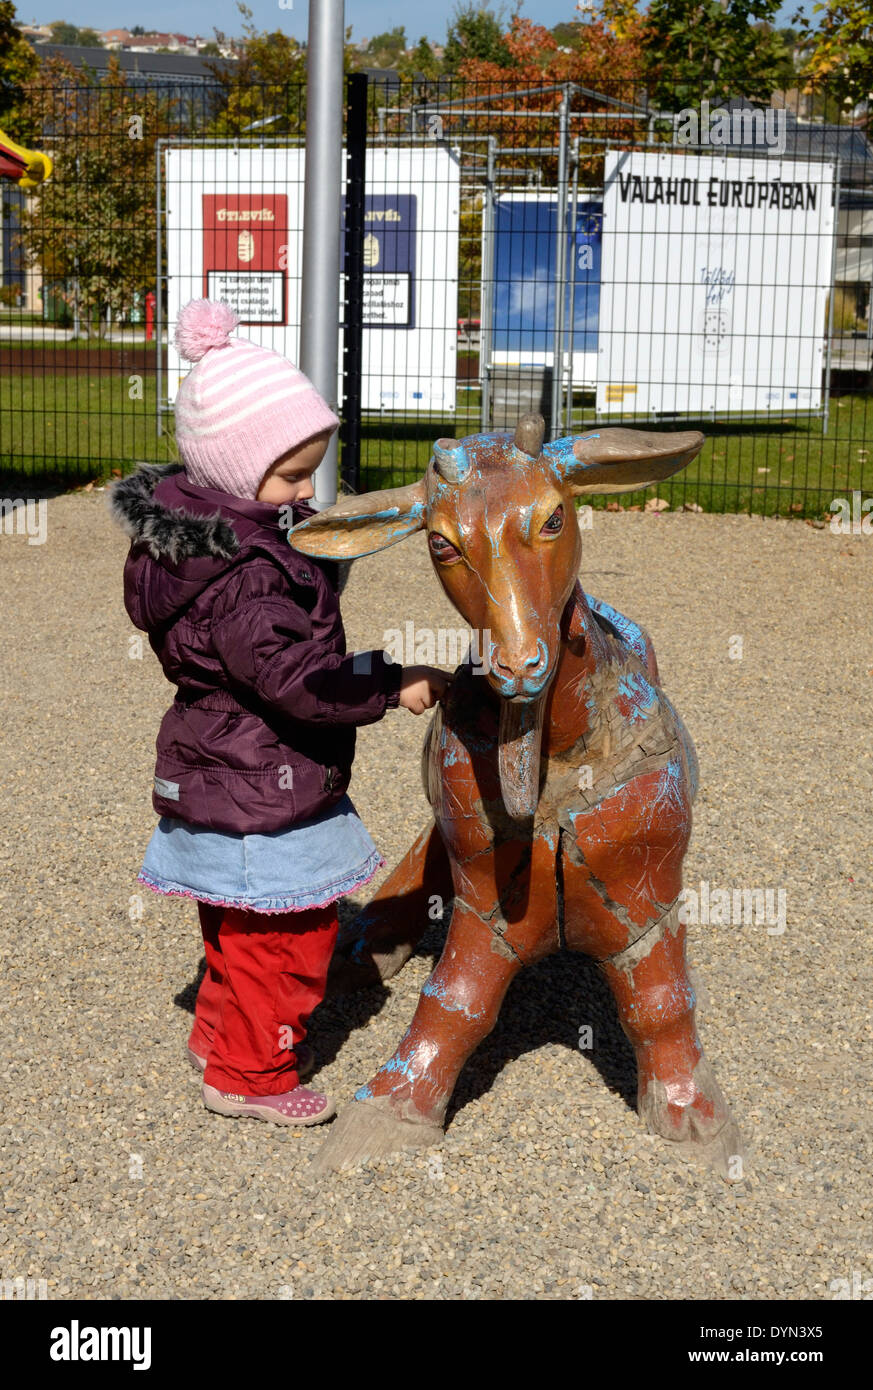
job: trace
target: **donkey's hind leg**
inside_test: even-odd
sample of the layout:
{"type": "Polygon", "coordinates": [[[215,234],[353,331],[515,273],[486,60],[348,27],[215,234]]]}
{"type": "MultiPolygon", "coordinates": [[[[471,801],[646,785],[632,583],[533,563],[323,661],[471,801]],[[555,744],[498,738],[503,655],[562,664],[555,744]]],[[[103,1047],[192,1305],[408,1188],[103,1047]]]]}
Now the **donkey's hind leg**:
{"type": "Polygon", "coordinates": [[[678,919],[678,906],[675,902],[645,934],[624,950],[600,961],[615,997],[621,1024],[634,1048],[638,1067],[638,1112],[650,1131],[678,1145],[684,1155],[704,1161],[730,1181],[745,1177],[743,1147],[739,1131],[698,1038],[694,1018],[695,996],[688,978],[685,956],[685,927],[678,919]]]}
{"type": "Polygon", "coordinates": [[[562,833],[566,943],[598,960],[611,987],[623,1029],[635,1049],[638,1071],[638,1110],[649,1130],[672,1142],[683,1156],[703,1160],[731,1181],[745,1176],[740,1134],[699,1041],[695,1024],[695,1000],[685,961],[686,927],[678,920],[682,861],[690,828],[679,813],[685,798],[673,798],[674,814],[659,821],[656,810],[669,806],[664,790],[665,773],[656,771],[635,780],[588,812],[573,817],[573,835],[562,833]]]}
{"type": "Polygon", "coordinates": [[[389,980],[405,965],[431,921],[442,914],[442,906],[452,898],[453,890],[449,862],[440,834],[432,823],[420,835],[368,904],[342,932],[329,972],[327,990],[330,995],[344,994],[389,980]],[[432,911],[438,905],[439,913],[432,911]]]}

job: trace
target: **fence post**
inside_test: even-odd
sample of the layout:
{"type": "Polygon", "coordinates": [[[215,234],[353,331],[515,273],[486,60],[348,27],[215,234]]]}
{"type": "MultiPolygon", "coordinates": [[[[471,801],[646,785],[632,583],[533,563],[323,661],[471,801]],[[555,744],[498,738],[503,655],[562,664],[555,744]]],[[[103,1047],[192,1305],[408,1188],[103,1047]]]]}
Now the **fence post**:
{"type": "Polygon", "coordinates": [[[368,79],[366,73],[353,73],[348,76],[348,89],[346,135],[347,160],[346,171],[344,272],[345,284],[343,329],[343,401],[340,437],[342,445],[341,467],[343,487],[350,492],[360,492],[361,415],[362,401],[363,283],[364,270],[363,251],[365,225],[366,154],[368,79]]]}
{"type": "Polygon", "coordinates": [[[563,420],[563,395],[562,390],[566,263],[568,172],[569,126],[569,87],[565,84],[559,110],[559,141],[557,185],[555,281],[555,315],[553,335],[553,357],[548,438],[558,438],[563,420]]]}
{"type": "MultiPolygon", "coordinates": [[[[338,371],[340,225],[341,212],[344,0],[310,0],[307,55],[306,130],[300,367],[332,408],[336,406],[338,371]]],[[[337,436],[334,432],[315,476],[315,509],[327,508],[337,500],[337,436]]]]}

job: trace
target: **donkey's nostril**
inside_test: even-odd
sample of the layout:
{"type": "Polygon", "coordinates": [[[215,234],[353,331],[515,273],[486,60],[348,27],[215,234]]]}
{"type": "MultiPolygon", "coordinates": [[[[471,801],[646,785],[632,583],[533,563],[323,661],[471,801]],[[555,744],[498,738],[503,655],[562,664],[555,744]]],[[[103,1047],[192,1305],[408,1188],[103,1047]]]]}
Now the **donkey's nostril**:
{"type": "Polygon", "coordinates": [[[548,659],[548,649],[540,639],[537,645],[537,650],[536,654],[525,661],[525,667],[533,667],[540,668],[544,666],[548,659]]]}

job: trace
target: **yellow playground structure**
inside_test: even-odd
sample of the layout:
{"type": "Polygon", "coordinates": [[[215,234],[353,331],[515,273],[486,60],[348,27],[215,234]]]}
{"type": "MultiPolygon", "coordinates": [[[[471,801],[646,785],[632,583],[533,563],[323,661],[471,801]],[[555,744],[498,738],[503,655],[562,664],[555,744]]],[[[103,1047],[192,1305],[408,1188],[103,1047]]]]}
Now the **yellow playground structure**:
{"type": "Polygon", "coordinates": [[[44,153],[28,149],[13,140],[0,128],[0,179],[8,179],[24,190],[32,190],[49,177],[52,171],[52,160],[44,153]]]}

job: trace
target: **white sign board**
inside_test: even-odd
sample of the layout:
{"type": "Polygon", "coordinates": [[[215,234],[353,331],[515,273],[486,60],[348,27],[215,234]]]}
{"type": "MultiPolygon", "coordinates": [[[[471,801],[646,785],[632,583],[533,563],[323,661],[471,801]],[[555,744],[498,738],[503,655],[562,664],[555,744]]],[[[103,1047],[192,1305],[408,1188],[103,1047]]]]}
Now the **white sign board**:
{"type": "MultiPolygon", "coordinates": [[[[170,404],[191,365],[180,359],[171,336],[181,308],[188,300],[205,296],[226,300],[240,316],[239,334],[299,362],[300,315],[305,154],[304,148],[181,147],[166,150],[166,202],[169,329],[167,398],[170,404]]],[[[456,407],[457,301],[459,214],[459,164],[455,154],[440,146],[368,148],[366,166],[362,409],[453,413],[456,407]]],[[[342,403],[342,327],[339,332],[337,403],[342,403]]],[[[342,261],[336,270],[343,293],[342,261]]]]}
{"type": "Polygon", "coordinates": [[[830,286],[835,229],[834,164],[774,158],[744,158],[608,151],[606,158],[596,406],[599,413],[671,413],[696,415],[716,412],[811,410],[821,407],[827,300],[830,286]]]}
{"type": "Polygon", "coordinates": [[[206,277],[208,298],[222,300],[238,313],[242,323],[260,322],[282,324],[282,272],[249,272],[241,273],[224,270],[208,270],[206,277]]]}

